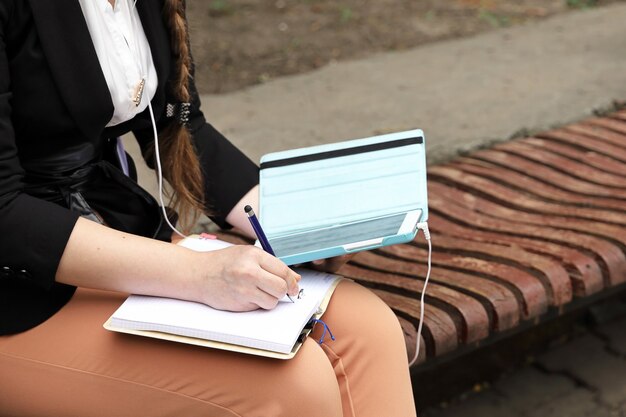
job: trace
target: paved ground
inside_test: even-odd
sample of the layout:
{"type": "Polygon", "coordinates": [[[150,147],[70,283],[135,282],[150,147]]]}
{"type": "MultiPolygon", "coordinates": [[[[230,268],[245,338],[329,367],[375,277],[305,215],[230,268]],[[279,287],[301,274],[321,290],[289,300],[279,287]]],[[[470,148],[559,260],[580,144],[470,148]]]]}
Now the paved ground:
{"type": "MultiPolygon", "coordinates": [[[[600,8],[573,12],[533,24],[496,31],[470,38],[432,44],[409,51],[381,54],[363,60],[334,64],[312,73],[279,79],[266,84],[230,94],[203,96],[203,109],[208,119],[256,161],[266,152],[366,136],[375,133],[419,127],[425,130],[429,162],[441,161],[463,150],[508,137],[523,129],[540,129],[582,118],[596,109],[606,108],[616,99],[626,100],[626,4],[616,4],[600,8]]],[[[154,191],[152,173],[140,172],[140,180],[154,191]]]]}
{"type": "Polygon", "coordinates": [[[419,415],[423,417],[450,417],[454,416],[475,417],[507,416],[512,417],[540,416],[545,417],[626,417],[626,316],[599,326],[595,326],[578,337],[539,356],[531,363],[524,367],[512,370],[510,374],[501,378],[491,386],[476,386],[478,392],[470,392],[452,400],[450,404],[430,408],[419,415]]]}
{"type": "MultiPolygon", "coordinates": [[[[255,161],[265,152],[365,136],[375,133],[418,127],[425,130],[430,163],[442,161],[461,151],[507,138],[523,129],[540,129],[583,118],[595,110],[609,107],[613,101],[626,99],[626,5],[617,4],[603,8],[574,12],[531,25],[493,32],[472,38],[434,44],[404,52],[377,55],[364,60],[335,64],[313,73],[280,79],[254,88],[219,96],[203,96],[203,108],[207,117],[255,161]]],[[[626,317],[539,356],[534,363],[512,373],[479,394],[472,394],[445,409],[430,408],[424,415],[433,417],[464,416],[626,416],[626,317]]],[[[154,190],[153,174],[140,170],[140,180],[147,188],[154,190]]]]}
{"type": "Polygon", "coordinates": [[[268,84],[231,94],[202,97],[206,116],[256,161],[264,152],[366,136],[377,132],[401,130],[417,127],[425,130],[429,162],[439,161],[453,155],[460,149],[471,148],[492,140],[505,139],[521,129],[541,128],[582,118],[596,108],[606,107],[615,99],[626,99],[626,4],[618,4],[602,8],[569,13],[537,23],[489,33],[471,38],[431,44],[414,50],[377,55],[364,60],[337,63],[314,73],[279,79],[268,84]]]}

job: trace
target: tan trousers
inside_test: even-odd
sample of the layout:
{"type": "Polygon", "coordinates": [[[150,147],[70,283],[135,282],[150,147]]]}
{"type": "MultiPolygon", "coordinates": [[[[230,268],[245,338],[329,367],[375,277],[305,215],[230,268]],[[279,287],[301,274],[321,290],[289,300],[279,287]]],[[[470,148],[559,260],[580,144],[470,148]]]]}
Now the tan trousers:
{"type": "MultiPolygon", "coordinates": [[[[399,324],[391,310],[371,292],[352,282],[344,282],[339,285],[323,318],[337,339],[327,339],[321,346],[311,336],[294,359],[286,361],[262,358],[140,337],[107,332],[101,326],[126,297],[122,294],[80,289],[62,310],[42,325],[21,334],[0,337],[0,416],[125,417],[177,416],[235,417],[312,416],[405,417],[416,415],[407,365],[407,356],[399,324]]],[[[321,328],[314,331],[319,340],[321,328]]]]}

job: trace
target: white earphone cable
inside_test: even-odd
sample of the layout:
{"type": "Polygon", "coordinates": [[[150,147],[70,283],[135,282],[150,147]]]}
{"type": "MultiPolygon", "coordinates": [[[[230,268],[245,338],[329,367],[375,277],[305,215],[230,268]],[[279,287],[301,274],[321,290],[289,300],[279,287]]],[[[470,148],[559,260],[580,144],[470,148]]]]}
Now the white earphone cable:
{"type": "MultiPolygon", "coordinates": [[[[158,132],[150,98],[148,96],[148,108],[152,124],[154,145],[157,174],[159,198],[160,207],[164,218],[171,230],[183,238],[188,237],[178,230],[170,221],[166,212],[163,194],[163,177],[158,136],[158,132]]],[[[135,35],[133,45],[135,54],[135,58],[142,77],[146,77],[142,62],[139,43],[135,35]]],[[[136,32],[137,24],[134,14],[131,9],[129,11],[130,19],[133,32],[136,32]]],[[[135,9],[137,0],[132,0],[132,8],[135,9]]]]}
{"type": "Polygon", "coordinates": [[[417,336],[415,354],[409,363],[409,367],[416,363],[419,356],[421,340],[421,336],[424,319],[424,304],[426,291],[430,276],[431,271],[432,249],[432,244],[427,222],[418,223],[418,228],[424,232],[424,236],[428,244],[427,272],[421,294],[420,303],[420,314],[418,328],[416,338],[417,336]]]}
{"type": "Polygon", "coordinates": [[[163,196],[163,181],[162,168],[160,158],[158,135],[155,119],[152,108],[149,102],[148,107],[151,119],[153,130],[154,140],[155,154],[155,158],[157,170],[158,187],[159,195],[159,200],[163,216],[168,225],[172,231],[176,233],[183,238],[186,238],[187,236],[178,230],[170,221],[168,217],[166,212],[165,207],[163,196]]]}

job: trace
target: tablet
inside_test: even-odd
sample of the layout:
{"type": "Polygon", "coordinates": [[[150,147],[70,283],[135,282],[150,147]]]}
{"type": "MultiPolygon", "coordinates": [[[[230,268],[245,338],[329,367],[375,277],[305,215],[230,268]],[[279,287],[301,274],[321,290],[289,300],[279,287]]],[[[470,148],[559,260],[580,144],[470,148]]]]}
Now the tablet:
{"type": "Polygon", "coordinates": [[[289,265],[410,241],[415,237],[418,223],[428,219],[425,150],[425,140],[422,130],[416,129],[408,131],[268,154],[262,157],[260,167],[260,196],[259,219],[275,255],[289,265]]]}

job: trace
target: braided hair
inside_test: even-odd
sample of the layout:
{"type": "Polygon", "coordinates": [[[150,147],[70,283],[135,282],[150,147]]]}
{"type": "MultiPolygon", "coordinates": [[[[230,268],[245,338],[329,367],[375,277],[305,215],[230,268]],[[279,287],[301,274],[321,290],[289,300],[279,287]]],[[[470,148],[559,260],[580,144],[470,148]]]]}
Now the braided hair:
{"type": "MultiPolygon", "coordinates": [[[[204,193],[204,186],[202,173],[197,154],[192,142],[190,133],[185,123],[180,123],[175,117],[160,135],[160,144],[163,157],[163,171],[172,189],[170,204],[179,214],[182,227],[188,231],[198,218],[200,213],[206,210],[203,197],[204,193]]],[[[189,103],[191,99],[189,88],[189,82],[192,76],[192,63],[185,11],[185,0],[165,0],[163,15],[170,32],[172,53],[175,58],[175,67],[174,78],[169,87],[171,96],[179,103],[189,103]]]]}

